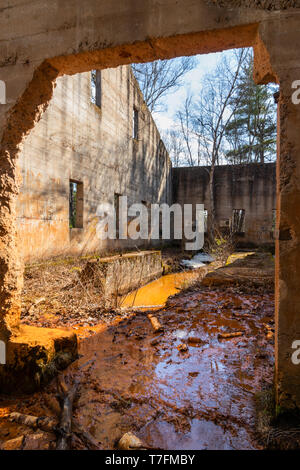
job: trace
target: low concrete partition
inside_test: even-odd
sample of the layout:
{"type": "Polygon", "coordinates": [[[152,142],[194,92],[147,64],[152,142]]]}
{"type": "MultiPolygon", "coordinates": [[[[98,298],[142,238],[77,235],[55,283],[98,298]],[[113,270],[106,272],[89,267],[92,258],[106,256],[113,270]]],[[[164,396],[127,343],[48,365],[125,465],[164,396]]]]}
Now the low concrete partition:
{"type": "Polygon", "coordinates": [[[249,253],[232,255],[228,260],[226,265],[207,274],[202,281],[202,284],[209,287],[223,286],[239,286],[264,287],[265,289],[274,290],[274,282],[275,270],[274,259],[270,253],[252,252],[254,253],[249,253]]]}
{"type": "Polygon", "coordinates": [[[86,284],[90,282],[99,287],[105,296],[113,295],[123,295],[161,276],[163,271],[161,253],[160,251],[141,251],[104,258],[94,259],[88,261],[86,266],[80,274],[81,280],[86,284]]]}
{"type": "Polygon", "coordinates": [[[41,387],[45,385],[56,376],[58,372],[64,369],[72,362],[78,358],[78,353],[77,336],[73,331],[69,331],[65,329],[58,329],[42,328],[25,325],[20,325],[17,334],[12,336],[7,344],[6,355],[6,365],[0,365],[0,393],[32,393],[41,387]]]}

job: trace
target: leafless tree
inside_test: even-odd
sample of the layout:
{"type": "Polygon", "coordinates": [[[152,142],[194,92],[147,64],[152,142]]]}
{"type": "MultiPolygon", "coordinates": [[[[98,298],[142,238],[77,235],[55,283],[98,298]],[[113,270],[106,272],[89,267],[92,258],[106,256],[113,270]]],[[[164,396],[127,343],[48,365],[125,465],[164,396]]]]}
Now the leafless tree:
{"type": "Polygon", "coordinates": [[[180,133],[182,137],[184,143],[185,157],[185,161],[188,166],[193,166],[198,163],[194,161],[194,143],[195,135],[193,123],[193,110],[192,108],[193,104],[192,99],[192,95],[187,96],[181,109],[177,113],[177,117],[179,124],[180,133]]]}
{"type": "MultiPolygon", "coordinates": [[[[209,191],[210,209],[208,215],[208,226],[211,238],[214,238],[215,215],[214,198],[214,176],[215,166],[220,163],[224,154],[224,147],[226,140],[226,129],[236,110],[232,105],[232,98],[235,93],[241,68],[247,53],[247,49],[241,49],[236,51],[230,57],[224,56],[217,66],[214,72],[206,75],[203,82],[203,86],[199,98],[196,102],[194,108],[194,118],[193,123],[194,131],[199,138],[200,152],[209,167],[209,191]]],[[[238,107],[238,100],[235,100],[235,106],[238,107]]]]}
{"type": "Polygon", "coordinates": [[[182,80],[185,75],[195,67],[196,63],[195,59],[192,57],[184,57],[170,60],[159,60],[154,62],[142,64],[132,64],[133,71],[138,81],[146,103],[151,112],[163,110],[162,98],[168,94],[177,90],[182,84],[182,80]]]}
{"type": "Polygon", "coordinates": [[[258,85],[254,82],[253,73],[253,52],[249,49],[242,67],[238,82],[238,88],[232,100],[231,104],[235,109],[235,114],[227,129],[226,137],[229,144],[229,148],[226,153],[226,158],[232,163],[263,163],[266,161],[274,161],[276,157],[276,106],[274,102],[274,92],[278,89],[276,85],[258,85]],[[238,101],[238,107],[234,104],[238,101]]]}
{"type": "Polygon", "coordinates": [[[177,167],[181,166],[184,162],[184,143],[180,131],[176,129],[172,129],[163,133],[162,138],[168,152],[172,161],[173,167],[177,167]]]}
{"type": "Polygon", "coordinates": [[[185,147],[185,161],[188,166],[201,165],[206,165],[209,173],[209,197],[208,228],[210,235],[210,239],[214,238],[215,217],[214,196],[214,178],[215,166],[223,162],[225,157],[226,139],[226,129],[234,114],[238,105],[238,100],[234,100],[235,106],[232,105],[232,98],[236,92],[239,74],[247,53],[246,49],[241,49],[228,56],[223,56],[213,72],[208,73],[204,78],[202,82],[202,87],[198,97],[188,95],[180,110],[177,113],[177,122],[185,147]]]}

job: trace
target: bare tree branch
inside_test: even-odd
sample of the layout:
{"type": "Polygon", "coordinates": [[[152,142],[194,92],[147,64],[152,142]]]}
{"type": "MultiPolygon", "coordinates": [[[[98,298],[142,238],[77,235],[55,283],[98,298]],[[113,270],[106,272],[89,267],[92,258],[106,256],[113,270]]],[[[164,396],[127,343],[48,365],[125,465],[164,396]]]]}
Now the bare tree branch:
{"type": "Polygon", "coordinates": [[[155,111],[158,112],[163,108],[162,102],[162,98],[168,94],[177,90],[182,84],[182,80],[185,75],[195,67],[196,63],[195,59],[192,57],[182,57],[182,58],[170,60],[159,60],[154,62],[143,64],[133,64],[132,67],[134,73],[138,81],[146,103],[151,112],[155,111]]]}

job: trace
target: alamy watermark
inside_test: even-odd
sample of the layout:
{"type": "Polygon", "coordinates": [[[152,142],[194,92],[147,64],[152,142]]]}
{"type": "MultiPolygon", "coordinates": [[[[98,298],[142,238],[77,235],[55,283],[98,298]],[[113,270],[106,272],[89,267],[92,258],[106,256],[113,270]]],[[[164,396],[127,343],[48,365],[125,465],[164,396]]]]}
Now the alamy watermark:
{"type": "Polygon", "coordinates": [[[292,88],[295,89],[295,90],[292,95],[292,100],[293,104],[298,105],[300,104],[300,80],[295,80],[292,84],[292,88]]]}
{"type": "Polygon", "coordinates": [[[6,346],[5,341],[4,343],[1,339],[0,341],[0,365],[2,365],[6,364],[6,346]]]}
{"type": "Polygon", "coordinates": [[[174,204],[170,207],[167,203],[145,205],[145,203],[136,203],[129,206],[127,196],[119,196],[117,208],[114,204],[108,203],[103,203],[98,206],[96,215],[99,219],[96,229],[99,239],[104,240],[108,239],[115,240],[115,239],[124,240],[128,239],[135,240],[180,240],[185,239],[185,248],[187,251],[192,250],[200,250],[204,244],[204,217],[205,213],[203,204],[184,204],[183,207],[179,204],[174,204]]]}
{"type": "Polygon", "coordinates": [[[295,349],[294,353],[292,355],[292,363],[295,365],[300,365],[300,342],[299,340],[295,340],[292,345],[292,349],[295,349]]]}
{"type": "Polygon", "coordinates": [[[5,106],[6,102],[6,85],[4,81],[0,80],[0,104],[4,104],[5,106]]]}

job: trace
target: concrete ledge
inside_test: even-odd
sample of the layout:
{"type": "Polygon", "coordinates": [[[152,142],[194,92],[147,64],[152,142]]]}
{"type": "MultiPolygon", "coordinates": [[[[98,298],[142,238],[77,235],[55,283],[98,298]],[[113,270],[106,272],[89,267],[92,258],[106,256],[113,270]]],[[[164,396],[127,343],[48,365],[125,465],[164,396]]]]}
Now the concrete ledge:
{"type": "Polygon", "coordinates": [[[93,260],[88,261],[86,266],[80,274],[81,280],[85,283],[92,282],[100,288],[104,295],[118,294],[123,295],[161,276],[163,272],[162,260],[160,251],[142,251],[93,260]]]}
{"type": "Polygon", "coordinates": [[[34,327],[21,324],[18,336],[12,336],[7,344],[6,356],[6,365],[0,365],[0,393],[31,393],[43,386],[48,382],[61,370],[68,366],[72,361],[76,359],[78,354],[77,341],[77,336],[72,332],[61,329],[51,329],[34,327]]]}
{"type": "Polygon", "coordinates": [[[229,264],[207,274],[202,281],[202,284],[206,286],[222,286],[245,285],[250,285],[256,287],[264,286],[271,289],[274,288],[274,261],[271,255],[267,253],[251,253],[244,256],[233,256],[229,258],[229,264]]]}

